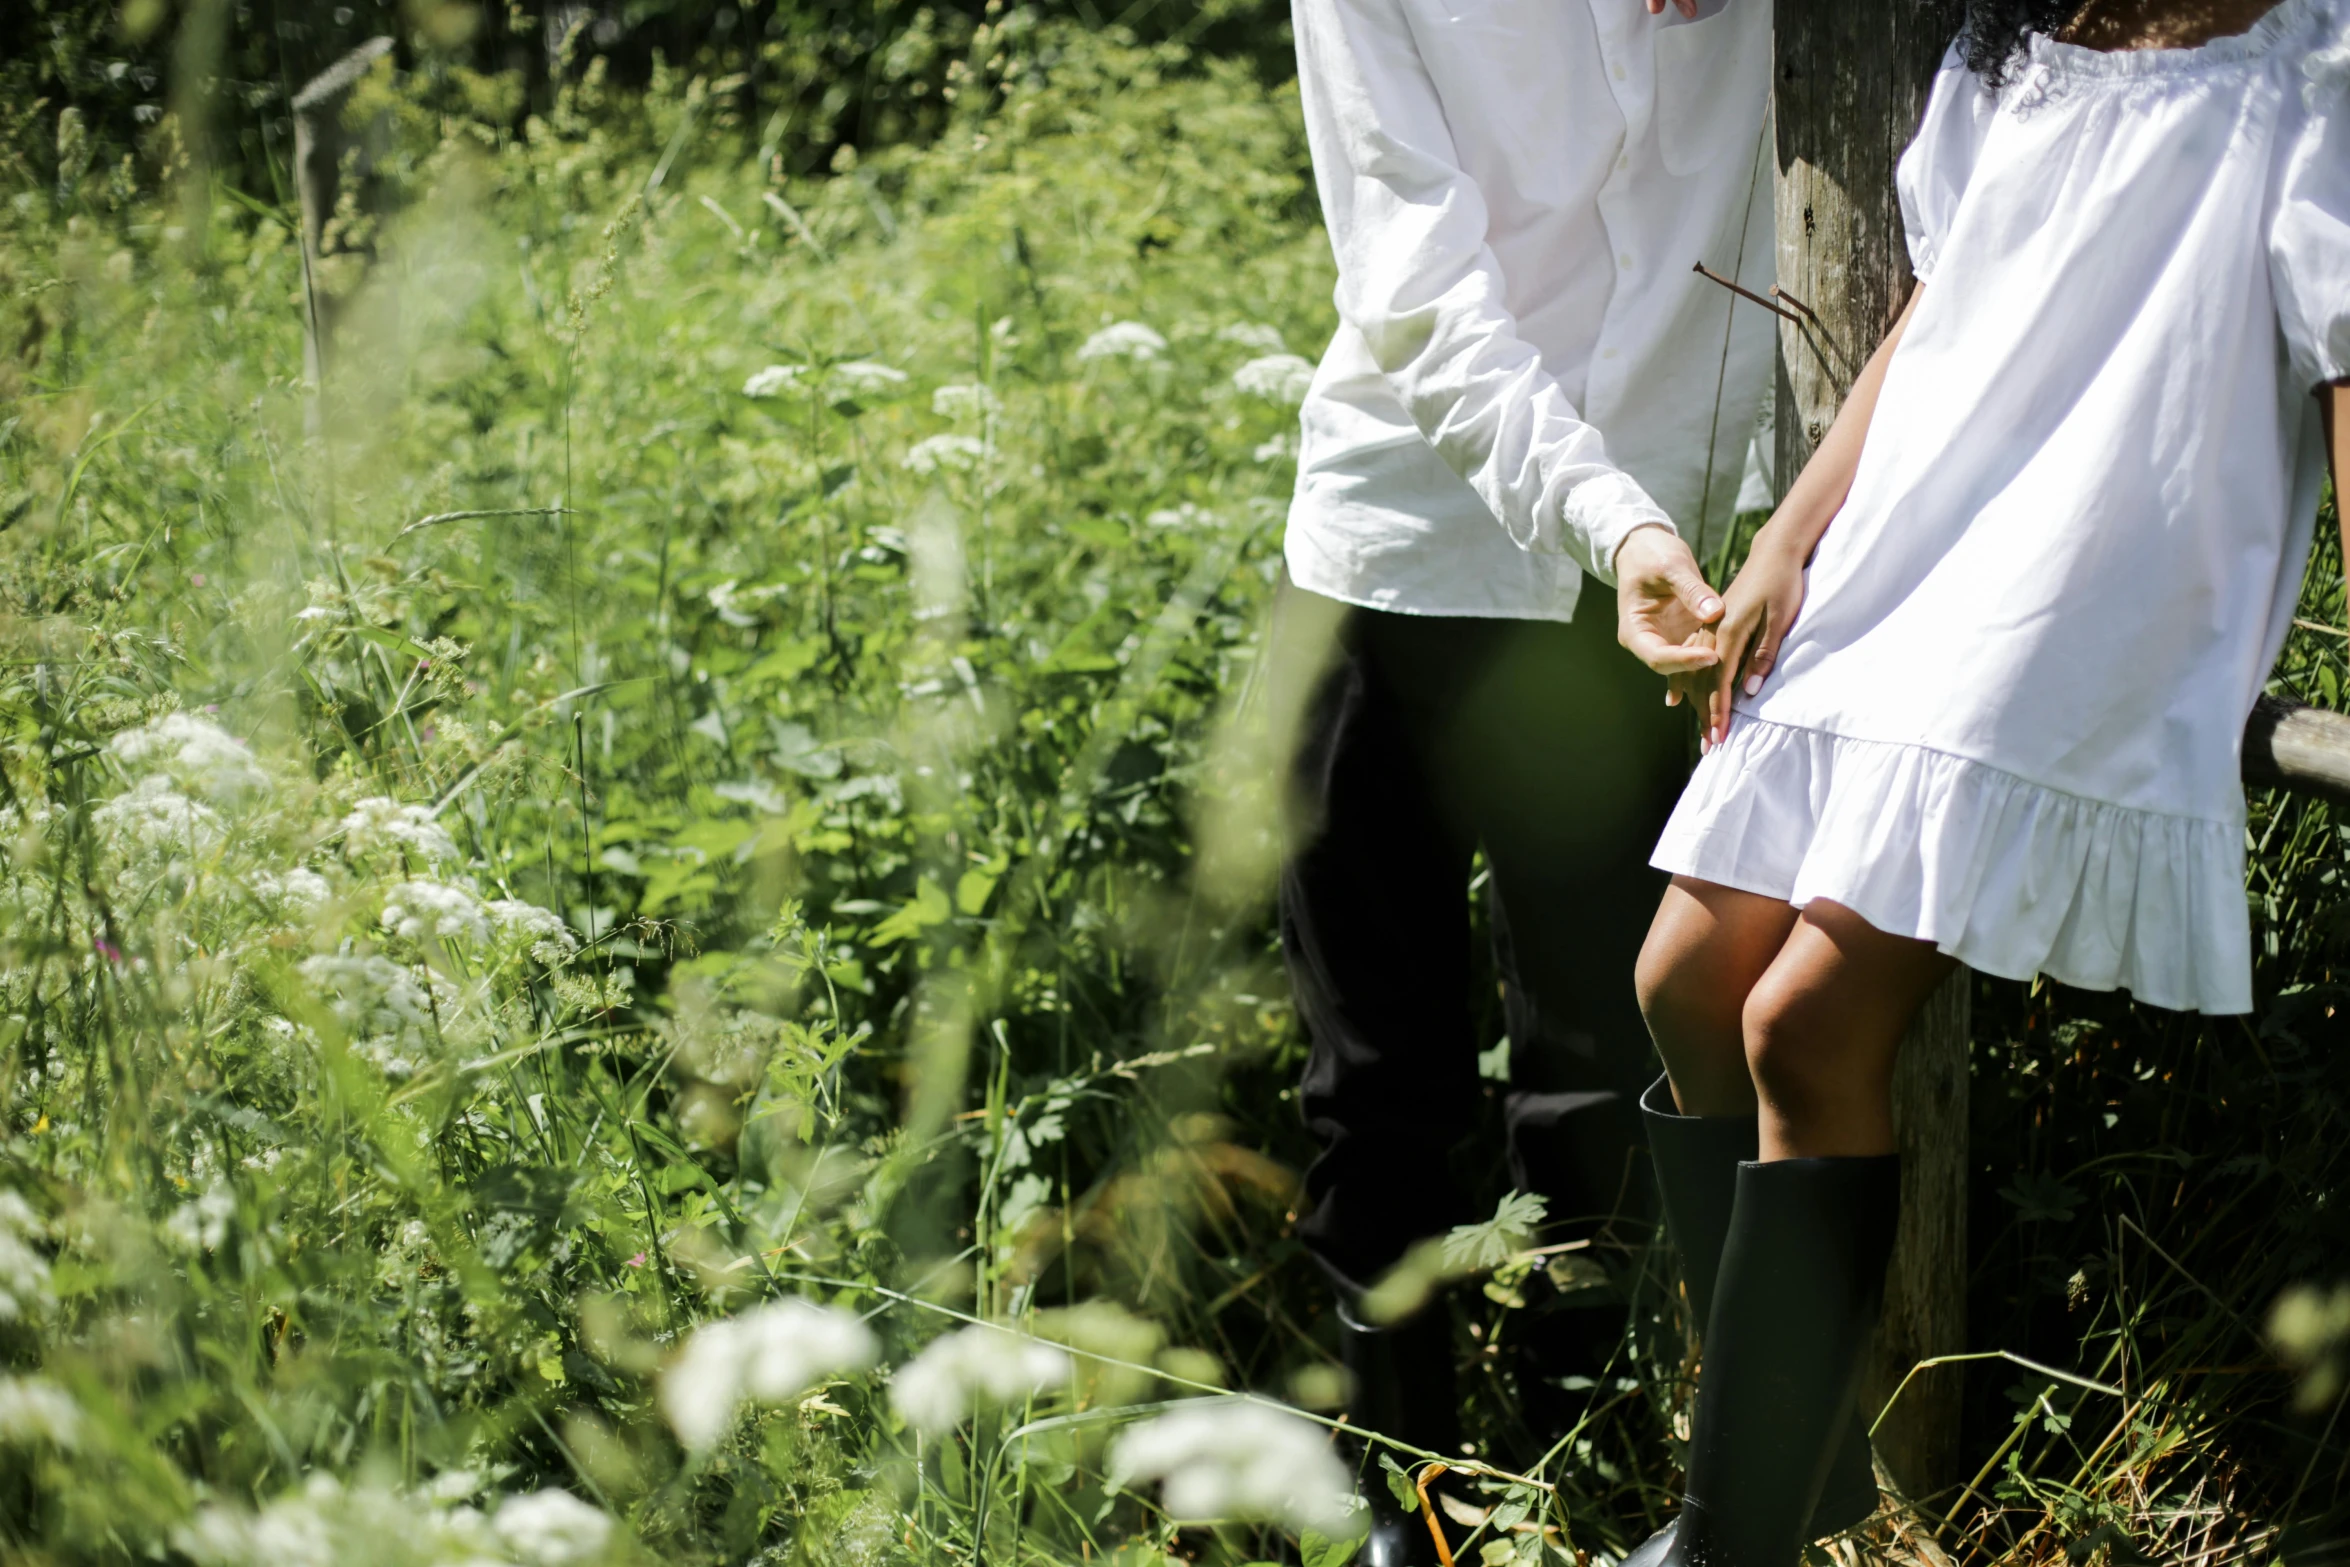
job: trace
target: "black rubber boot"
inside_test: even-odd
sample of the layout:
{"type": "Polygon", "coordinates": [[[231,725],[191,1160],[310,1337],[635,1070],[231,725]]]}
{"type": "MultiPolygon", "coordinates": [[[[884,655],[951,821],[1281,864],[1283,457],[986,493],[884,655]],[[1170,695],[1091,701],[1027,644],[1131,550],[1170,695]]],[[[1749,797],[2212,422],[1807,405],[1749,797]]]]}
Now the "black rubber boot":
{"type": "MultiPolygon", "coordinates": [[[[1641,1097],[1640,1106],[1668,1232],[1682,1259],[1683,1274],[1695,1320],[1702,1326],[1710,1317],[1723,1248],[1728,1235],[1739,1164],[1758,1158],[1758,1128],[1754,1116],[1694,1117],[1677,1112],[1668,1079],[1660,1077],[1641,1097]]],[[[1848,1420],[1834,1451],[1824,1489],[1807,1527],[1807,1541],[1839,1534],[1862,1523],[1876,1511],[1880,1501],[1866,1431],[1858,1420],[1848,1420]]]]}
{"type": "Polygon", "coordinates": [[[1682,1508],[1673,1525],[1629,1556],[1624,1567],[1795,1567],[1851,1407],[1880,1300],[1899,1215],[1899,1160],[1890,1155],[1870,1158],[1817,1158],[1741,1164],[1707,1335],[1682,1508]]]}
{"type": "MultiPolygon", "coordinates": [[[[1458,1452],[1461,1437],[1449,1318],[1441,1300],[1433,1301],[1405,1322],[1378,1328],[1361,1321],[1355,1304],[1342,1294],[1337,1314],[1344,1362],[1352,1384],[1348,1423],[1442,1455],[1458,1452]]],[[[1362,1567],[1437,1567],[1439,1559],[1426,1520],[1416,1511],[1405,1513],[1391,1492],[1377,1443],[1364,1443],[1360,1455],[1358,1490],[1369,1506],[1371,1529],[1355,1560],[1362,1567]]],[[[1398,1455],[1397,1462],[1408,1469],[1415,1460],[1398,1455]]]]}

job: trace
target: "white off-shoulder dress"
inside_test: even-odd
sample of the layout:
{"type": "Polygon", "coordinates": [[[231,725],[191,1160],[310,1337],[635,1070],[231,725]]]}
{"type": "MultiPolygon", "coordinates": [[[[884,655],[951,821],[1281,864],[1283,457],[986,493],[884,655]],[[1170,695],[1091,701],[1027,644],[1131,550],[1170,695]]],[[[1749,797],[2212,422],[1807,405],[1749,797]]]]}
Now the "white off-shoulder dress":
{"type": "Polygon", "coordinates": [[[1833,899],[1886,931],[1922,938],[1987,973],[2118,989],[2163,1006],[2232,1014],[2252,1006],[2240,734],[2293,616],[2324,467],[2315,387],[2350,375],[2350,0],[2287,0],[2250,32],[2192,49],[2103,54],[2034,37],[2028,60],[1994,97],[1955,57],[1945,63],[1898,181],[1915,271],[1929,283],[1888,372],[1850,495],[1815,554],[1804,608],[1762,692],[1737,704],[1729,739],[1701,762],[1653,857],[1658,868],[1802,904],[1833,899]]]}

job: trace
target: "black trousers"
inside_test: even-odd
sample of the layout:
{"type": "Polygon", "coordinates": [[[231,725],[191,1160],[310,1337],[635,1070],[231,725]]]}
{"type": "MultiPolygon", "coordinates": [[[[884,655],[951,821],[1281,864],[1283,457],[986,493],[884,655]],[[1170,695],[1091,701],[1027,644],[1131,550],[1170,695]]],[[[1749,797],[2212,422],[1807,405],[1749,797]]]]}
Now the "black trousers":
{"type": "Polygon", "coordinates": [[[1646,860],[1687,775],[1690,733],[1683,712],[1663,706],[1663,683],[1617,646],[1607,591],[1592,584],[1573,624],[1411,616],[1333,606],[1286,586],[1272,644],[1284,647],[1281,622],[1338,618],[1337,647],[1305,702],[1294,775],[1296,821],[1280,883],[1284,954],[1311,1048],[1302,1086],[1303,1113],[1323,1150],[1306,1177],[1311,1210],[1300,1232],[1322,1265],[1344,1282],[1368,1285],[1421,1239],[1475,1218],[1450,1157],[1480,1116],[1469,877],[1481,846],[1510,1053],[1503,1136],[1513,1184],[1546,1197],[1554,1221],[1646,1207],[1635,1099],[1658,1068],[1634,994],[1633,965],[1665,884],[1646,860]]]}

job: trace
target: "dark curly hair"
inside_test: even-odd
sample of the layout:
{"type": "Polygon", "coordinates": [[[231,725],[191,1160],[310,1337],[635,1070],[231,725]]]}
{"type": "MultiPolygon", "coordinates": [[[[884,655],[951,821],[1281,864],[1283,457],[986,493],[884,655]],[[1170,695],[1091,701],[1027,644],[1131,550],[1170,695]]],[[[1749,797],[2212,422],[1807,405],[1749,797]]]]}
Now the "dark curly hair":
{"type": "Polygon", "coordinates": [[[1999,89],[2025,57],[2027,32],[2052,33],[2063,26],[2080,8],[2080,0],[1969,0],[1958,44],[1966,65],[1991,89],[1999,89]]]}

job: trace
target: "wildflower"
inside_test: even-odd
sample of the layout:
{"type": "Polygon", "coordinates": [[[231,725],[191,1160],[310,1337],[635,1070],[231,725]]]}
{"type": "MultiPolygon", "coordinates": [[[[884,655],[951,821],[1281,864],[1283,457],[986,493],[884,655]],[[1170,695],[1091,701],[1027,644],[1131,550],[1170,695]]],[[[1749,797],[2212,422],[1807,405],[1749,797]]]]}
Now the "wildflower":
{"type": "Polygon", "coordinates": [[[932,408],[935,415],[957,421],[988,422],[1000,415],[1003,405],[993,389],[983,384],[967,383],[942,386],[933,393],[932,408]]]}
{"type": "Polygon", "coordinates": [[[852,1312],[794,1297],[764,1305],[736,1317],[705,1323],[694,1331],[664,1377],[660,1395],[663,1410],[682,1442],[691,1450],[705,1450],[727,1433],[743,1400],[772,1405],[795,1399],[833,1374],[861,1370],[873,1363],[879,1349],[869,1329],[852,1312]]]}
{"type": "Polygon", "coordinates": [[[974,1326],[937,1338],[894,1375],[890,1389],[891,1404],[915,1429],[934,1434],[951,1430],[965,1421],[977,1403],[1012,1403],[1067,1379],[1073,1370],[1070,1357],[1057,1347],[994,1326],[974,1326]]]}
{"type": "Polygon", "coordinates": [[[1147,361],[1160,357],[1168,346],[1165,338],[1149,326],[1136,321],[1119,321],[1092,334],[1080,348],[1076,357],[1081,362],[1117,358],[1147,361]]]}
{"type": "Polygon", "coordinates": [[[460,937],[479,943],[487,938],[489,926],[480,900],[467,889],[436,881],[412,879],[395,888],[385,903],[379,922],[383,930],[407,940],[460,937]]]}
{"type": "Polygon", "coordinates": [[[59,1449],[72,1449],[79,1442],[82,1413],[71,1396],[55,1384],[39,1377],[0,1377],[0,1446],[29,1447],[44,1445],[59,1449]]]}
{"type": "Polygon", "coordinates": [[[1277,353],[1248,360],[1235,371],[1232,378],[1234,386],[1244,393],[1291,406],[1302,403],[1314,374],[1314,366],[1300,355],[1277,353]]]}
{"type": "Polygon", "coordinates": [[[52,1305],[50,1264],[30,1242],[40,1224],[30,1205],[14,1191],[0,1190],[0,1321],[12,1321],[52,1305]]]}
{"type": "Polygon", "coordinates": [[[1147,525],[1154,528],[1197,527],[1214,525],[1218,519],[1195,503],[1186,502],[1174,508],[1159,509],[1147,514],[1144,520],[1147,525]]]}
{"type": "Polygon", "coordinates": [[[234,1193],[224,1185],[215,1184],[198,1196],[176,1208],[163,1224],[164,1235],[186,1250],[209,1252],[216,1249],[226,1238],[229,1222],[235,1216],[236,1204],[234,1193]]]}
{"type": "Polygon", "coordinates": [[[559,965],[577,952],[579,943],[560,918],[548,910],[519,900],[499,899],[482,905],[501,944],[523,949],[532,960],[547,966],[559,965]]]}
{"type": "Polygon", "coordinates": [[[806,389],[802,379],[804,367],[791,365],[770,365],[750,375],[742,387],[743,395],[755,398],[766,398],[785,393],[798,393],[806,389]]]}
{"type": "Polygon", "coordinates": [[[124,851],[164,856],[180,852],[204,853],[222,843],[226,832],[219,816],[206,806],[178,792],[169,778],[159,774],[143,778],[131,789],[99,806],[92,814],[93,821],[124,851]]]}
{"type": "Polygon", "coordinates": [[[265,903],[279,905],[288,912],[302,914],[314,912],[328,901],[332,894],[331,884],[319,873],[303,867],[296,867],[281,874],[259,873],[252,878],[251,885],[254,894],[265,903]]]}
{"type": "Polygon", "coordinates": [[[297,972],[318,990],[360,1054],[394,1077],[406,1076],[416,1069],[411,1056],[436,1031],[436,1002],[444,1000],[439,984],[430,992],[412,971],[379,955],[335,955],[310,956],[297,966],[297,972]]]}
{"type": "Polygon", "coordinates": [[[108,749],[131,772],[168,775],[183,788],[220,806],[235,806],[267,792],[272,780],[243,743],[209,721],[183,713],[172,713],[112,737],[108,749]]]}
{"type": "Polygon", "coordinates": [[[875,398],[888,395],[909,379],[905,372],[884,364],[860,360],[844,362],[833,366],[829,374],[829,385],[837,396],[875,398]]]}
{"type": "Polygon", "coordinates": [[[1294,458],[1296,450],[1293,437],[1286,435],[1271,438],[1255,447],[1251,455],[1258,463],[1269,463],[1294,458]]]}
{"type": "Polygon", "coordinates": [[[455,843],[437,822],[431,809],[425,806],[399,803],[386,797],[371,797],[359,800],[341,822],[340,830],[347,854],[362,855],[380,849],[402,849],[432,864],[457,859],[455,843]]]}
{"type": "Polygon", "coordinates": [[[917,474],[930,475],[943,468],[958,471],[967,471],[977,466],[988,454],[985,443],[971,436],[959,434],[940,434],[925,438],[911,448],[904,459],[904,466],[917,474]]]}
{"type": "Polygon", "coordinates": [[[1277,354],[1285,351],[1286,346],[1280,332],[1272,326],[1255,322],[1236,322],[1223,327],[1217,334],[1219,340],[1263,354],[1277,354]]]}
{"type": "Polygon", "coordinates": [[[594,1559],[603,1553],[612,1532],[612,1520],[603,1511],[559,1489],[544,1489],[529,1495],[510,1498],[498,1508],[493,1521],[495,1532],[513,1554],[540,1567],[565,1567],[594,1559]]]}
{"type": "Polygon", "coordinates": [[[1162,1481],[1162,1501],[1170,1517],[1189,1520],[1254,1519],[1335,1536],[1353,1532],[1354,1507],[1346,1468],[1333,1453],[1323,1432],[1299,1416],[1254,1400],[1220,1399],[1178,1408],[1125,1432],[1112,1449],[1111,1472],[1119,1484],[1154,1479],[1162,1481]]]}

